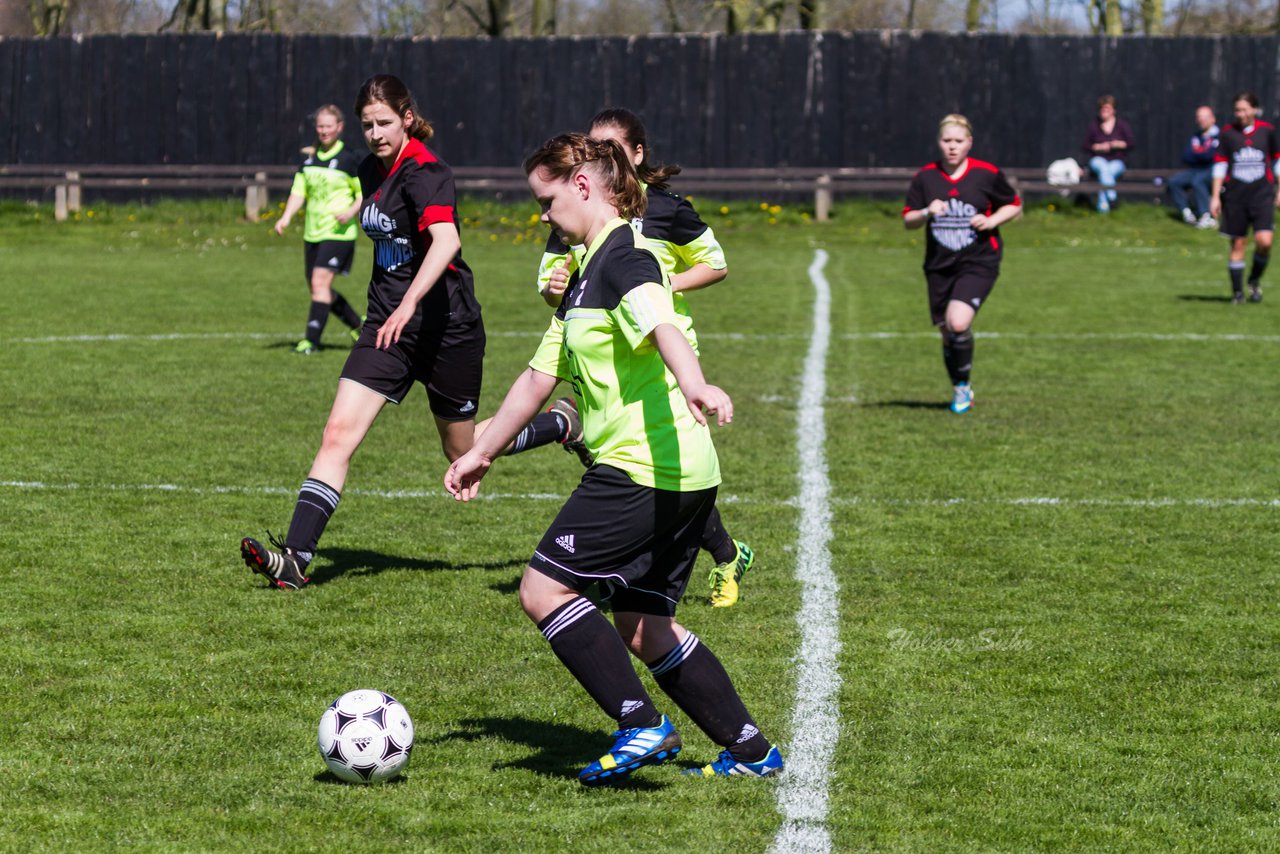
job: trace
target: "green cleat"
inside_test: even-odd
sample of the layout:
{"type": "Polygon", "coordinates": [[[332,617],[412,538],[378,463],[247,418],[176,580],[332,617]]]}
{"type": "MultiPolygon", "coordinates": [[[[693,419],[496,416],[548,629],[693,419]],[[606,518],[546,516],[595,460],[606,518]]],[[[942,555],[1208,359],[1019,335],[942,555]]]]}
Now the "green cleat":
{"type": "Polygon", "coordinates": [[[734,560],[717,566],[711,570],[709,577],[711,592],[710,600],[713,607],[730,607],[738,602],[740,594],[740,581],[754,563],[754,552],[746,543],[735,540],[736,554],[734,560]]]}
{"type": "Polygon", "coordinates": [[[320,348],[308,339],[303,339],[297,343],[294,349],[294,353],[300,355],[311,355],[317,352],[320,348]]]}

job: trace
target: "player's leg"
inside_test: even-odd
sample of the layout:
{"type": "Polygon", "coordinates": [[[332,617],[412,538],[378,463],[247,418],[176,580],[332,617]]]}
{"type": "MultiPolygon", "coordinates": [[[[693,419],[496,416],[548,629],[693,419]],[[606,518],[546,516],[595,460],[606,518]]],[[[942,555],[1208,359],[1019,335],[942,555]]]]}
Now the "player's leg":
{"type": "Polygon", "coordinates": [[[275,549],[267,548],[254,538],[243,538],[241,545],[242,558],[249,567],[267,577],[275,586],[287,589],[298,589],[307,583],[306,571],[326,526],[338,506],[351,459],[387,400],[383,395],[355,382],[341,380],[323,435],[321,445],[306,479],[300,488],[291,522],[284,541],[270,539],[275,549]]]}
{"type": "Polygon", "coordinates": [[[706,776],[721,775],[771,776],[781,772],[783,765],[780,753],[761,733],[720,661],[705,643],[670,616],[620,610],[614,614],[615,625],[631,651],[647,666],[659,686],[708,737],[723,749],[717,760],[695,771],[706,776]]]}
{"type": "Polygon", "coordinates": [[[584,785],[598,785],[617,781],[642,767],[667,761],[679,754],[683,741],[666,715],[659,713],[632,666],[626,648],[614,627],[579,590],[545,574],[543,569],[528,566],[520,584],[521,606],[545,637],[556,656],[603,711],[617,722],[611,747],[601,757],[585,766],[578,776],[584,785]]]}
{"type": "MultiPolygon", "coordinates": [[[[575,401],[569,397],[562,397],[553,402],[547,410],[537,415],[512,441],[503,452],[506,456],[521,453],[549,444],[558,443],[567,451],[575,453],[582,464],[588,468],[594,461],[583,440],[582,428],[575,401]]],[[[476,426],[476,438],[486,430],[491,419],[485,419],[476,426]]]]}
{"type": "Polygon", "coordinates": [[[295,348],[296,353],[306,355],[316,352],[320,349],[321,337],[331,309],[332,297],[330,291],[334,273],[324,266],[321,259],[323,243],[306,243],[305,256],[307,282],[311,298],[304,338],[298,342],[295,348]]]}
{"type": "Polygon", "coordinates": [[[1272,243],[1275,218],[1275,197],[1268,186],[1262,192],[1256,193],[1250,212],[1252,229],[1254,234],[1254,253],[1248,278],[1249,292],[1249,301],[1256,303],[1262,300],[1260,280],[1268,264],[1272,243]]]}
{"type": "Polygon", "coordinates": [[[699,538],[715,502],[716,488],[680,493],[653,491],[655,539],[649,557],[631,563],[642,574],[627,577],[628,586],[613,592],[614,622],[618,633],[635,656],[645,663],[661,689],[723,750],[718,759],[695,773],[767,776],[782,771],[781,754],[764,738],[716,655],[692,633],[674,620],[676,607],[683,594],[699,553],[699,538]]]}
{"type": "Polygon", "coordinates": [[[319,247],[319,258],[331,274],[328,289],[330,296],[331,313],[336,316],[348,327],[353,341],[358,339],[363,320],[342,294],[332,286],[338,275],[345,276],[349,274],[353,263],[355,251],[355,241],[334,241],[324,241],[319,247]]]}
{"type": "Polygon", "coordinates": [[[1254,253],[1248,278],[1249,295],[1248,300],[1253,303],[1262,302],[1262,295],[1260,281],[1268,265],[1274,232],[1270,230],[1254,231],[1254,253]]]}
{"type": "Polygon", "coordinates": [[[669,720],[659,712],[636,674],[621,636],[583,592],[596,581],[625,583],[628,571],[651,549],[654,528],[652,491],[634,484],[626,474],[607,465],[590,469],[541,539],[520,584],[521,607],[546,638],[556,656],[603,711],[618,723],[609,751],[583,769],[578,778],[587,786],[618,780],[642,766],[668,761],[679,752],[682,741],[669,720]]]}
{"type": "Polygon", "coordinates": [[[701,549],[710,553],[715,564],[709,575],[710,601],[714,607],[730,607],[739,600],[741,579],[754,563],[754,552],[746,543],[732,539],[726,530],[717,507],[713,507],[702,533],[700,543],[701,549]]]}
{"type": "MultiPolygon", "coordinates": [[[[1232,294],[1232,304],[1244,304],[1244,281],[1245,259],[1247,244],[1247,237],[1243,235],[1236,236],[1229,233],[1230,241],[1228,271],[1232,294]]],[[[1224,224],[1228,218],[1235,219],[1236,217],[1230,212],[1224,209],[1224,224]]]]}

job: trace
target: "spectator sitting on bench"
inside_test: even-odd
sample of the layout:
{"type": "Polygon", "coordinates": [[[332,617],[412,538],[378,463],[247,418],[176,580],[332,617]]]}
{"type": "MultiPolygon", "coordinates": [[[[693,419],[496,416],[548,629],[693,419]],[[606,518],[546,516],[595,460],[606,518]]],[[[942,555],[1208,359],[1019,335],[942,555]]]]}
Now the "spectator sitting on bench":
{"type": "Polygon", "coordinates": [[[1217,222],[1209,211],[1213,160],[1218,147],[1219,132],[1213,110],[1208,106],[1197,107],[1195,119],[1198,130],[1189,139],[1183,151],[1183,161],[1187,168],[1170,178],[1168,184],[1170,196],[1175,209],[1179,210],[1185,223],[1204,229],[1217,227],[1217,222]],[[1194,208],[1189,204],[1188,191],[1194,194],[1194,208]]]}
{"type": "Polygon", "coordinates": [[[1090,123],[1082,148],[1088,158],[1088,165],[1104,188],[1098,195],[1097,210],[1101,213],[1109,213],[1117,198],[1115,189],[1116,181],[1126,170],[1125,156],[1134,146],[1134,134],[1128,123],[1116,115],[1116,99],[1111,95],[1103,95],[1097,100],[1098,116],[1090,123]]]}

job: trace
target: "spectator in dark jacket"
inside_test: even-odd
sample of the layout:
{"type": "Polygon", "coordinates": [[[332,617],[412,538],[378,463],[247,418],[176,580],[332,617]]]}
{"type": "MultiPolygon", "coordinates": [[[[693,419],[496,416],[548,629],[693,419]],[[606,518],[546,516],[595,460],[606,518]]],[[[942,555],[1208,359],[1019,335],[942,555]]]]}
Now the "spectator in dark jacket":
{"type": "Polygon", "coordinates": [[[1102,213],[1109,212],[1117,198],[1115,188],[1117,178],[1126,170],[1125,157],[1135,144],[1133,132],[1129,124],[1116,114],[1116,99],[1111,95],[1103,95],[1098,100],[1098,116],[1090,124],[1082,147],[1088,159],[1088,165],[1104,188],[1098,195],[1097,210],[1102,213]]]}
{"type": "Polygon", "coordinates": [[[1217,223],[1209,211],[1213,159],[1218,147],[1218,130],[1214,113],[1210,107],[1202,105],[1197,108],[1195,119],[1198,131],[1189,138],[1183,150],[1183,162],[1187,168],[1170,178],[1168,185],[1173,206],[1180,211],[1184,222],[1205,229],[1216,227],[1217,223]],[[1188,191],[1194,193],[1194,208],[1189,204],[1188,191]]]}

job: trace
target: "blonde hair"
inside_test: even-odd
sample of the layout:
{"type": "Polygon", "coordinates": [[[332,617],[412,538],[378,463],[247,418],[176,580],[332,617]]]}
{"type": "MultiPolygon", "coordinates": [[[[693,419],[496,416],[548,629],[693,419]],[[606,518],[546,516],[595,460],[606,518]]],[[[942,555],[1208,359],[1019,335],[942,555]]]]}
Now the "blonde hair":
{"type": "Polygon", "coordinates": [[[325,104],[317,109],[313,115],[313,120],[317,119],[321,114],[328,113],[339,123],[344,123],[344,116],[340,108],[333,104],[325,104]]]}
{"type": "Polygon", "coordinates": [[[956,113],[945,115],[938,125],[938,133],[940,137],[944,128],[949,125],[953,125],[961,127],[966,131],[970,138],[974,137],[971,123],[964,115],[956,113]]]}
{"type": "Polygon", "coordinates": [[[647,197],[634,168],[621,145],[613,140],[598,140],[581,133],[568,133],[549,139],[524,161],[524,170],[527,175],[542,167],[553,180],[566,181],[583,168],[590,168],[609,191],[612,203],[622,217],[630,219],[643,216],[647,206],[647,197]]]}

